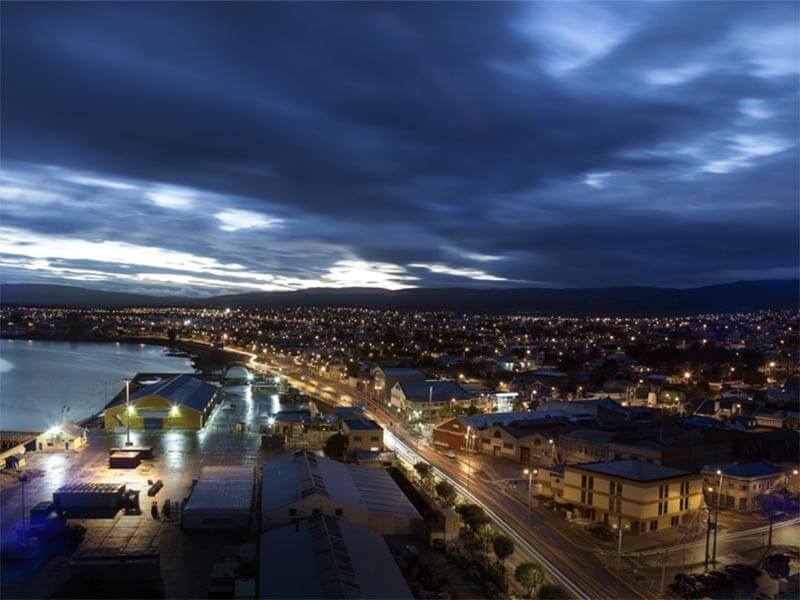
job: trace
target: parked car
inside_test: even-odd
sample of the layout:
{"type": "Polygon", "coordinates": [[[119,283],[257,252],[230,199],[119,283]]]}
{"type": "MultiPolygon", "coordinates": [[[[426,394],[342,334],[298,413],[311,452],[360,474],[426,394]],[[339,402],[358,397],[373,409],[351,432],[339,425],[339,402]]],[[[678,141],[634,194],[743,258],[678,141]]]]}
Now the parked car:
{"type": "Polygon", "coordinates": [[[590,534],[600,539],[608,540],[614,538],[613,534],[609,528],[605,525],[601,523],[597,523],[589,526],[587,530],[590,534]]]}

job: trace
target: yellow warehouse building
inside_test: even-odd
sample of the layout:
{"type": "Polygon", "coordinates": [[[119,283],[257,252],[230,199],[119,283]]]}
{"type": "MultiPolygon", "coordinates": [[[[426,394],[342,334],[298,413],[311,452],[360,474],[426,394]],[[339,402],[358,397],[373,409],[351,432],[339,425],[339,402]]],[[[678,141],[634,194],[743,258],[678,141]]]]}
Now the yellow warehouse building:
{"type": "Polygon", "coordinates": [[[106,429],[128,426],[128,420],[132,429],[158,430],[163,429],[201,429],[207,421],[216,402],[218,388],[189,375],[183,374],[141,387],[130,395],[130,407],[127,406],[124,393],[105,409],[104,424],[106,429]]]}

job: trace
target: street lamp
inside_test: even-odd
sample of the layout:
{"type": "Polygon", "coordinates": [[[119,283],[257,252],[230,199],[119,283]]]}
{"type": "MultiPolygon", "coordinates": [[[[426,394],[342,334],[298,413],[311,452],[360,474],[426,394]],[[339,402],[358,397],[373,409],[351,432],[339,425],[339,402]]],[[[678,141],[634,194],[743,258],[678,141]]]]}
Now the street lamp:
{"type": "Polygon", "coordinates": [[[25,500],[25,483],[29,477],[25,474],[20,474],[18,478],[21,485],[21,498],[22,520],[22,526],[23,534],[25,533],[26,525],[25,500]]]}
{"type": "Polygon", "coordinates": [[[132,443],[130,439],[130,420],[132,412],[132,408],[130,404],[130,379],[124,379],[126,395],[126,446],[132,446],[132,443]]]}
{"type": "MultiPolygon", "coordinates": [[[[618,544],[617,567],[616,587],[617,597],[619,597],[619,593],[621,574],[621,558],[622,552],[623,530],[621,516],[622,518],[621,511],[618,515],[618,523],[614,526],[618,531],[618,544]]],[[[625,528],[630,527],[626,523],[625,528]]]]}
{"type": "Polygon", "coordinates": [[[533,469],[525,468],[523,471],[524,474],[528,476],[528,525],[531,526],[532,512],[532,478],[534,474],[538,475],[538,469],[533,469]]]}

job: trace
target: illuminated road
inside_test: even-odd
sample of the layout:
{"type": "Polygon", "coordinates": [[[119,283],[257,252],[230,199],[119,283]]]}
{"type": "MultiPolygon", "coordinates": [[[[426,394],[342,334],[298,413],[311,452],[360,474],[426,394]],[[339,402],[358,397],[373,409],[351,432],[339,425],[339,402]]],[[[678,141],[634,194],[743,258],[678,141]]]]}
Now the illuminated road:
{"type": "Polygon", "coordinates": [[[297,364],[291,359],[277,356],[266,362],[251,361],[253,367],[281,373],[291,385],[311,395],[339,404],[362,403],[369,414],[384,427],[386,445],[403,459],[412,463],[423,460],[433,466],[437,475],[451,482],[461,495],[484,508],[499,528],[514,539],[519,549],[523,549],[540,564],[551,580],[559,583],[577,598],[649,598],[658,596],[657,590],[646,590],[624,575],[618,580],[615,573],[610,572],[593,552],[577,545],[535,513],[529,526],[527,510],[518,502],[506,496],[494,486],[476,480],[466,462],[448,458],[417,442],[396,417],[361,391],[339,382],[323,378],[308,368],[297,364]]]}
{"type": "MultiPolygon", "coordinates": [[[[755,537],[761,538],[767,534],[769,529],[769,525],[765,525],[756,528],[719,534],[718,539],[718,544],[720,544],[720,555],[724,549],[723,543],[744,540],[755,537]]],[[[700,539],[684,544],[679,544],[665,548],[656,548],[628,554],[630,556],[660,556],[669,553],[675,553],[682,552],[687,549],[693,549],[700,548],[704,549],[705,545],[705,539],[700,539]]],[[[800,516],[783,521],[773,523],[773,536],[775,537],[779,535],[783,529],[788,528],[797,536],[797,527],[800,523],[800,516]]],[[[796,543],[788,545],[796,545],[796,543]]]]}

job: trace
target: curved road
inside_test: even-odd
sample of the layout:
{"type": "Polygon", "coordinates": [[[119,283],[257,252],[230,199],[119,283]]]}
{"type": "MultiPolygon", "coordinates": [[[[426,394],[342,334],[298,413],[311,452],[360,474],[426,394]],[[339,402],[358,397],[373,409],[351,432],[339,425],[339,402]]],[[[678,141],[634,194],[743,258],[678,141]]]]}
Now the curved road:
{"type": "Polygon", "coordinates": [[[608,570],[594,553],[577,545],[535,513],[529,527],[527,509],[518,502],[508,497],[495,487],[468,476],[468,467],[464,462],[450,459],[427,447],[419,444],[399,422],[397,418],[363,392],[340,382],[322,377],[288,358],[273,355],[267,363],[250,361],[254,367],[281,373],[291,385],[327,401],[339,404],[357,401],[384,427],[386,445],[411,462],[421,459],[431,464],[440,476],[450,481],[461,494],[483,507],[496,524],[509,535],[536,560],[540,563],[552,580],[558,582],[578,598],[608,599],[648,598],[655,597],[653,591],[644,589],[629,578],[621,575],[618,582],[617,574],[608,570]]]}

